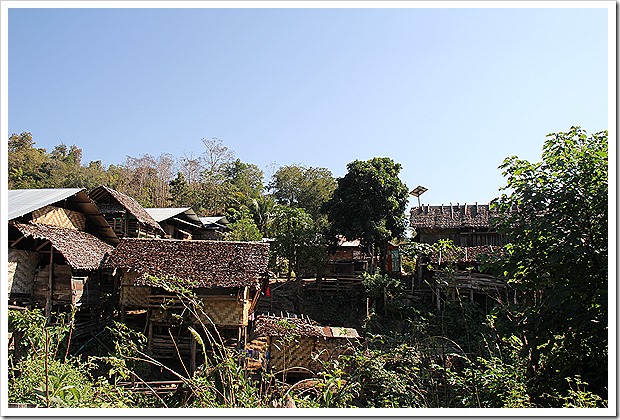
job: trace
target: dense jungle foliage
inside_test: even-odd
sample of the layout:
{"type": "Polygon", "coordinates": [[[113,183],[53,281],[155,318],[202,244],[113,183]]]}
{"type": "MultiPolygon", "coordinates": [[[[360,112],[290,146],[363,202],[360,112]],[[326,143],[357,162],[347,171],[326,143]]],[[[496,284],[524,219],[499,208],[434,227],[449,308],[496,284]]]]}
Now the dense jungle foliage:
{"type": "MultiPolygon", "coordinates": [[[[9,329],[22,343],[9,357],[9,402],[50,407],[342,407],[608,407],[608,174],[607,131],[589,135],[577,126],[566,132],[547,136],[541,162],[531,163],[511,156],[500,167],[508,181],[503,193],[493,204],[499,213],[497,228],[506,236],[505,253],[484,259],[484,268],[506,279],[515,299],[496,300],[484,308],[460,296],[435,304],[407,299],[408,277],[392,278],[380,272],[365,275],[360,293],[341,293],[320,302],[323,316],[338,318],[344,308],[371,299],[370,315],[358,321],[364,340],[351,343],[350,353],[326,363],[321,372],[303,381],[265,371],[253,376],[245,372],[243,355],[223,346],[221,339],[203,324],[199,342],[204,354],[212,348],[206,362],[191,376],[183,366],[165,366],[149,356],[143,334],[115,321],[85,346],[75,347],[71,335],[73,314],[60,315],[49,325],[40,311],[9,311],[9,329]],[[155,372],[163,372],[183,383],[175,393],[163,396],[135,393],[120,385],[124,382],[142,382],[155,372]]],[[[127,158],[125,164],[104,168],[97,161],[82,166],[79,148],[60,145],[51,152],[36,148],[29,132],[9,139],[9,188],[82,187],[89,189],[104,184],[137,198],[144,206],[191,206],[202,215],[226,214],[252,237],[273,235],[276,241],[271,266],[289,277],[319,265],[330,240],[325,235],[334,234],[334,215],[328,213],[336,191],[343,186],[325,168],[280,167],[266,187],[258,167],[238,161],[218,139],[205,140],[205,154],[198,158],[149,157],[127,158]]],[[[404,247],[405,264],[413,273],[417,259],[433,247],[414,243],[404,247]]],[[[174,289],[190,311],[201,311],[190,291],[174,289]]],[[[382,231],[369,233],[369,241],[386,231],[384,214],[382,231]]],[[[442,278],[450,280],[451,266],[446,267],[442,278]]]]}

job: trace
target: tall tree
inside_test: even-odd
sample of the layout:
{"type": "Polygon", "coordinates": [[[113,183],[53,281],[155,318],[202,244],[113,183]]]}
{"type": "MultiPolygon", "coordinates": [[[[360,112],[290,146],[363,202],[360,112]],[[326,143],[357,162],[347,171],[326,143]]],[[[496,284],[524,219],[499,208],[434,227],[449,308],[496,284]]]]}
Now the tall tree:
{"type": "Polygon", "coordinates": [[[323,204],[329,200],[336,187],[336,181],[331,172],[325,168],[320,168],[308,167],[297,165],[288,165],[281,167],[275,172],[269,185],[271,191],[274,198],[278,204],[301,208],[310,214],[315,222],[321,217],[323,204]]]}
{"type": "Polygon", "coordinates": [[[287,278],[290,279],[293,271],[299,276],[299,270],[302,266],[302,258],[300,258],[306,248],[313,246],[316,236],[316,232],[312,218],[305,210],[281,205],[277,205],[274,209],[269,231],[274,239],[273,248],[273,252],[280,257],[288,260],[288,269],[287,278]]]}
{"type": "Polygon", "coordinates": [[[600,397],[607,398],[608,272],[608,148],[607,131],[589,135],[579,127],[573,127],[568,131],[548,135],[543,147],[542,161],[533,163],[513,157],[507,158],[500,167],[507,179],[506,192],[494,203],[500,211],[498,227],[506,236],[507,244],[505,255],[495,263],[518,293],[516,302],[505,308],[514,322],[513,326],[522,339],[528,359],[531,395],[540,400],[548,389],[567,389],[566,378],[573,378],[578,374],[600,397]]]}
{"type": "Polygon", "coordinates": [[[224,169],[225,182],[230,187],[231,195],[228,206],[234,206],[238,208],[242,206],[250,207],[252,202],[261,196],[263,189],[263,173],[256,165],[244,163],[240,159],[236,159],[228,164],[224,169]]]}
{"type": "Polygon", "coordinates": [[[376,157],[367,161],[356,160],[347,165],[348,172],[345,176],[337,180],[338,185],[332,197],[325,206],[328,216],[332,241],[338,236],[343,236],[350,240],[358,239],[367,247],[376,265],[376,257],[379,257],[379,264],[382,271],[386,271],[385,265],[388,242],[403,235],[406,227],[405,211],[408,197],[408,189],[398,176],[401,169],[401,165],[386,157],[380,158],[376,157]]]}
{"type": "Polygon", "coordinates": [[[8,187],[13,189],[43,188],[49,185],[48,181],[50,174],[50,159],[45,149],[35,148],[35,144],[31,132],[23,132],[20,134],[14,134],[10,136],[8,143],[8,187]]]}

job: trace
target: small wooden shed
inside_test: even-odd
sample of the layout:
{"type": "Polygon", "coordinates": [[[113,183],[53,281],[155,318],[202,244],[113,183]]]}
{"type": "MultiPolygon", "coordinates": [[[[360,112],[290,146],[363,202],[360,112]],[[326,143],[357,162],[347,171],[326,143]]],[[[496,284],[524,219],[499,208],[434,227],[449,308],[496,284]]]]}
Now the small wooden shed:
{"type": "Polygon", "coordinates": [[[250,366],[254,368],[263,367],[275,373],[283,372],[303,375],[314,374],[322,371],[325,363],[341,355],[350,353],[361,337],[354,328],[341,327],[321,326],[313,320],[302,318],[279,317],[268,315],[261,315],[256,318],[252,335],[252,339],[248,346],[248,355],[250,359],[250,366]]]}

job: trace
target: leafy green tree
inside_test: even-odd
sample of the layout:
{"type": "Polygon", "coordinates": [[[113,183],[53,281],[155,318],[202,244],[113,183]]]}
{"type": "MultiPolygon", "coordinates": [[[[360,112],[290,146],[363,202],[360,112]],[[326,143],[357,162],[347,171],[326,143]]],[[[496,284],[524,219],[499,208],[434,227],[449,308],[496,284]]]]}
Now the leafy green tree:
{"type": "Polygon", "coordinates": [[[357,160],[347,165],[348,173],[343,177],[338,179],[338,185],[332,197],[325,206],[330,224],[330,232],[332,239],[341,235],[351,240],[358,239],[369,249],[374,261],[379,255],[381,271],[385,271],[385,265],[388,242],[392,239],[402,237],[406,226],[405,212],[408,196],[408,189],[398,176],[402,166],[386,157],[361,161],[357,160]]]}
{"type": "Polygon", "coordinates": [[[300,165],[288,165],[279,168],[273,176],[269,187],[275,200],[278,204],[301,208],[311,215],[314,221],[318,221],[322,214],[322,207],[324,203],[328,201],[336,187],[336,182],[332,174],[328,169],[324,168],[305,167],[300,165]]]}
{"type": "Polygon", "coordinates": [[[312,218],[306,211],[300,208],[295,208],[279,205],[274,208],[273,217],[270,226],[270,233],[274,239],[272,250],[276,255],[288,260],[288,269],[287,278],[290,279],[293,269],[298,274],[302,264],[301,256],[304,249],[313,245],[316,238],[316,232],[312,218]]]}
{"type": "Polygon", "coordinates": [[[516,303],[506,307],[512,326],[520,332],[528,361],[529,386],[534,399],[540,402],[548,389],[556,389],[568,392],[566,378],[580,377],[597,394],[606,400],[608,371],[608,295],[608,135],[606,131],[589,135],[579,127],[573,127],[568,131],[548,135],[544,144],[541,161],[533,163],[513,157],[507,158],[500,167],[507,180],[504,193],[494,204],[501,213],[496,224],[507,240],[504,256],[494,262],[516,291],[516,303]]]}
{"type": "Polygon", "coordinates": [[[259,241],[262,239],[262,235],[248,211],[247,210],[236,220],[227,226],[232,230],[226,234],[225,239],[231,241],[259,241]]]}
{"type": "Polygon", "coordinates": [[[259,195],[257,198],[253,199],[249,206],[249,210],[253,217],[255,223],[258,228],[262,234],[266,236],[268,227],[272,219],[273,214],[272,213],[275,206],[275,202],[271,196],[259,195]]]}
{"type": "Polygon", "coordinates": [[[23,132],[20,134],[14,134],[9,138],[8,145],[8,188],[13,189],[44,188],[47,184],[50,173],[50,168],[49,157],[44,149],[34,147],[35,143],[30,132],[23,132]]]}
{"type": "Polygon", "coordinates": [[[226,180],[233,188],[234,193],[238,198],[239,204],[249,204],[253,199],[257,199],[261,196],[263,189],[263,172],[254,164],[243,163],[240,159],[236,159],[229,164],[224,170],[226,180]]]}

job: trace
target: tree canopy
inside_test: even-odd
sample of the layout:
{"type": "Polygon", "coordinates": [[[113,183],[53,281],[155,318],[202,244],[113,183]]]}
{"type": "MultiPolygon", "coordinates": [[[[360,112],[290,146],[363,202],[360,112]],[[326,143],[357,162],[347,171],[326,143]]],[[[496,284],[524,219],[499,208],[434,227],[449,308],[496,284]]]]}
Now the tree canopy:
{"type": "Polygon", "coordinates": [[[402,236],[406,227],[405,213],[408,196],[408,189],[398,176],[401,169],[401,165],[386,157],[363,161],[357,160],[347,165],[348,172],[345,176],[337,180],[337,187],[332,197],[325,205],[330,225],[330,231],[332,239],[342,235],[350,240],[358,239],[371,250],[372,255],[380,254],[382,271],[388,241],[402,236]]]}
{"type": "Polygon", "coordinates": [[[508,244],[504,256],[495,262],[501,274],[505,276],[518,293],[516,303],[505,308],[513,322],[512,327],[519,331],[528,353],[530,382],[533,395],[541,398],[548,387],[560,388],[567,383],[564,378],[578,375],[600,395],[605,395],[607,382],[608,284],[608,150],[607,131],[589,135],[579,127],[573,127],[568,131],[548,135],[543,147],[542,161],[534,163],[514,157],[507,158],[500,167],[507,180],[504,193],[494,204],[499,211],[498,228],[505,236],[508,244]]]}

